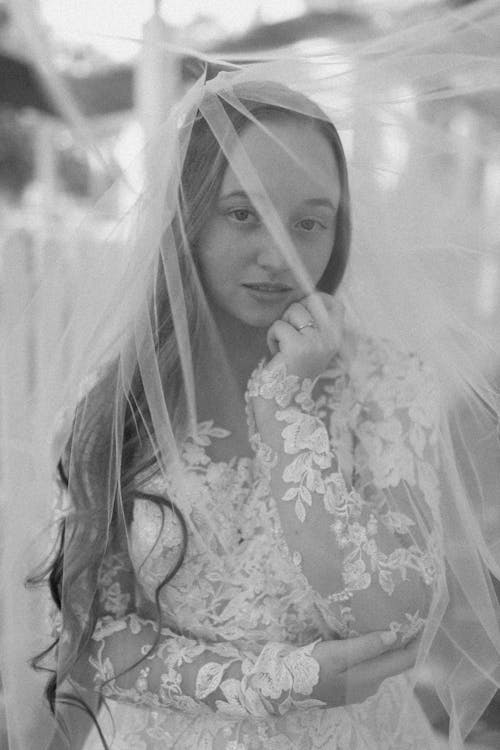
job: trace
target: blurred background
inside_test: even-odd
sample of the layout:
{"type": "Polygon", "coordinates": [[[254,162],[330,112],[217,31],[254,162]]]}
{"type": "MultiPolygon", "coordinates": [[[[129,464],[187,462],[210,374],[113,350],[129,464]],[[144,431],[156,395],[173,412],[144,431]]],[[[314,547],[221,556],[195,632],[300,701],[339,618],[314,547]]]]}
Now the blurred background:
{"type": "MultiPolygon", "coordinates": [[[[15,416],[16,398],[32,389],[38,369],[44,365],[37,353],[48,350],[42,339],[63,327],[80,264],[110,227],[115,216],[127,206],[127,192],[113,189],[98,205],[92,225],[85,223],[85,233],[75,229],[121,170],[135,165],[129,174],[139,189],[149,166],[137,158],[145,141],[184,90],[201,72],[200,63],[190,52],[204,53],[208,59],[231,57],[235,60],[258,59],[259,54],[290,45],[295,53],[342,51],[350,43],[373,39],[412,24],[438,17],[447,9],[468,5],[471,0],[272,0],[49,0],[0,0],[0,336],[5,334],[32,297],[41,274],[51,274],[61,299],[59,321],[46,321],[43,299],[24,340],[17,341],[9,366],[19,374],[19,394],[3,394],[15,416]],[[180,54],[169,55],[161,43],[177,46],[180,54]]],[[[495,324],[500,308],[500,228],[498,218],[500,199],[500,145],[497,140],[500,108],[498,97],[481,93],[426,104],[428,121],[480,145],[476,154],[458,149],[451,164],[445,165],[458,202],[475,207],[485,219],[480,230],[493,251],[481,259],[475,279],[471,279],[471,314],[483,321],[485,328],[495,324]]],[[[500,725],[500,702],[493,703],[471,740],[471,747],[498,748],[500,725]]],[[[395,141],[384,146],[400,162],[405,159],[404,144],[395,141]]],[[[442,717],[431,701],[428,709],[438,728],[442,717]]],[[[0,748],[6,747],[0,717],[0,748]]],[[[500,39],[491,41],[500,48],[500,39]]]]}

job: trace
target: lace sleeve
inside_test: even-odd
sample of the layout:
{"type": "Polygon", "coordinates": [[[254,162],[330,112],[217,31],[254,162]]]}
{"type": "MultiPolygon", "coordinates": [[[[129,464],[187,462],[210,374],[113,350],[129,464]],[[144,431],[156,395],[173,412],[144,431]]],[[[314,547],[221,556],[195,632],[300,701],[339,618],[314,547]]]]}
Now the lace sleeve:
{"type": "MultiPolygon", "coordinates": [[[[259,648],[252,644],[205,640],[180,633],[171,622],[167,628],[164,616],[160,624],[153,618],[156,614],[150,603],[151,618],[145,614],[144,603],[150,595],[148,575],[143,576],[148,596],[144,596],[135,576],[130,557],[117,553],[108,556],[102,567],[99,583],[99,616],[91,639],[75,668],[72,677],[74,683],[94,690],[107,698],[123,702],[198,712],[202,709],[220,711],[236,715],[282,715],[290,709],[326,705],[314,697],[314,688],[319,680],[319,665],[312,653],[316,643],[297,648],[284,643],[270,642],[259,648]]],[[[164,517],[162,539],[168,548],[159,547],[163,570],[178,558],[178,537],[172,515],[167,512],[164,517]]],[[[150,539],[154,526],[141,537],[145,548],[154,540],[150,539]]],[[[149,553],[147,559],[151,572],[159,562],[149,553]]]]}
{"type": "Polygon", "coordinates": [[[312,655],[315,643],[296,649],[286,644],[270,642],[257,653],[249,647],[223,642],[215,643],[187,637],[133,614],[118,618],[107,616],[99,619],[84,659],[79,666],[76,682],[90,686],[108,698],[124,702],[198,712],[202,708],[238,715],[282,715],[292,708],[306,708],[325,705],[314,697],[313,690],[319,679],[319,665],[312,655]]]}
{"type": "Polygon", "coordinates": [[[316,595],[317,604],[330,628],[344,637],[387,627],[400,634],[403,641],[408,640],[422,627],[436,576],[436,562],[431,505],[439,494],[432,447],[436,425],[431,405],[426,406],[428,375],[415,360],[399,357],[390,362],[367,357],[356,363],[352,377],[339,383],[331,379],[318,402],[313,399],[313,383],[287,374],[283,365],[271,371],[261,366],[252,376],[247,396],[251,439],[271,495],[276,499],[286,549],[316,595]],[[335,404],[334,393],[341,403],[335,404]]]}

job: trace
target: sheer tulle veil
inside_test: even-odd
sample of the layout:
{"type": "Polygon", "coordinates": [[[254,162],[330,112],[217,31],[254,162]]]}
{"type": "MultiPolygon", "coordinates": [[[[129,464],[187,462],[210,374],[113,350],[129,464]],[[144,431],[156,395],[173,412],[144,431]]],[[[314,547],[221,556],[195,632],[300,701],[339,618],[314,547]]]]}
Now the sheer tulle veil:
{"type": "MultiPolygon", "coordinates": [[[[129,197],[121,216],[96,237],[99,202],[76,231],[93,240],[64,277],[57,263],[41,269],[37,289],[23,307],[12,291],[22,269],[12,271],[2,305],[1,442],[1,668],[10,748],[49,747],[55,724],[44,704],[43,689],[51,672],[35,673],[27,662],[60,638],[41,663],[55,672],[60,693],[93,624],[99,566],[109,545],[127,549],[132,502],[138,479],[160,474],[170,487],[187,529],[200,540],[203,523],[217,536],[215,522],[182,491],[180,445],[204,421],[217,418],[201,406],[204,387],[224,391],[228,410],[242,398],[226,348],[224,331],[204,286],[197,257],[197,244],[228,164],[245,192],[252,195],[260,218],[306,295],[312,286],[286,229],[241,141],[245,127],[258,127],[262,137],[276,140],[271,117],[292,117],[323,131],[345,167],[331,268],[324,288],[343,302],[347,328],[392,341],[421,358],[431,369],[440,394],[440,425],[435,444],[438,484],[428,492],[435,501],[422,508],[408,490],[422,534],[434,547],[438,582],[420,643],[414,681],[433,688],[450,717],[450,747],[458,750],[500,685],[499,611],[491,576],[500,579],[499,426],[500,349],[497,305],[485,311],[478,302],[487,269],[499,268],[498,190],[492,185],[500,170],[500,12],[496,0],[484,0],[361,44],[344,45],[333,53],[301,55],[295,50],[270,51],[249,62],[199,59],[201,75],[190,85],[137,159],[154,166],[137,192],[125,173],[101,200],[104,206],[116,192],[129,197]],[[59,549],[64,555],[54,584],[61,611],[56,620],[46,586],[27,590],[23,582],[59,549]],[[19,341],[39,330],[36,375],[30,382],[12,364],[19,341]],[[54,476],[57,464],[77,502],[61,508],[54,499],[54,476]],[[479,107],[487,124],[482,137],[459,114],[479,107]],[[489,173],[490,192],[479,196],[462,177],[489,173]]],[[[36,46],[37,61],[49,85],[62,96],[60,83],[36,46]]],[[[288,152],[298,168],[312,174],[302,155],[288,152]]],[[[328,190],[326,170],[315,169],[313,179],[328,190]]],[[[437,477],[419,476],[417,482],[431,486],[437,477]]]]}

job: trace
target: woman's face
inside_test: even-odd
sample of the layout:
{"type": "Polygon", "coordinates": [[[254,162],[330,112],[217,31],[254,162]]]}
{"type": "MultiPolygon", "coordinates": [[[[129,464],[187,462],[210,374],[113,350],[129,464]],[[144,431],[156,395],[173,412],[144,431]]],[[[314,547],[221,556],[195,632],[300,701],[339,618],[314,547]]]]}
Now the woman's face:
{"type": "MultiPolygon", "coordinates": [[[[209,220],[199,239],[197,256],[203,284],[209,297],[220,308],[246,324],[257,327],[269,327],[291,303],[303,297],[304,293],[267,226],[261,219],[252,199],[229,166],[226,171],[209,220]]],[[[333,150],[327,139],[311,125],[290,119],[264,123],[266,127],[277,138],[276,142],[255,125],[248,126],[239,137],[271,202],[290,238],[311,282],[315,286],[321,277],[331,255],[335,236],[336,214],[340,199],[340,180],[333,150]]]]}

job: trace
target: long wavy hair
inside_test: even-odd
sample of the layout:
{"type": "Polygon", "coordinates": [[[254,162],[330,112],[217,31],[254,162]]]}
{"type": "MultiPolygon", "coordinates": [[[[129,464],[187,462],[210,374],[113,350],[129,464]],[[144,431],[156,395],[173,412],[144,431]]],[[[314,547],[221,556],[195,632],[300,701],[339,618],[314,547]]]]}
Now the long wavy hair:
{"type": "MultiPolygon", "coordinates": [[[[152,418],[138,364],[129,383],[123,386],[120,360],[114,360],[76,409],[71,436],[58,466],[58,481],[69,490],[72,510],[60,523],[57,541],[48,563],[30,579],[29,584],[48,583],[55,606],[64,612],[63,622],[64,642],[58,636],[44,652],[33,659],[34,669],[44,669],[45,658],[52,652],[57,653],[58,664],[48,681],[45,694],[54,715],[57,703],[78,705],[91,716],[100,734],[103,746],[108,747],[94,714],[84,700],[62,691],[61,686],[82,654],[94,630],[98,616],[99,570],[105,555],[118,551],[128,553],[122,547],[132,516],[134,499],[142,497],[175,513],[183,530],[183,543],[177,562],[158,585],[155,596],[157,623],[161,627],[162,617],[159,601],[161,590],[174,576],[183,562],[187,543],[187,529],[182,514],[170,498],[143,492],[140,488],[161,470],[149,436],[154,434],[152,418]],[[111,517],[107,500],[109,487],[116,488],[111,517]],[[80,615],[82,604],[88,610],[85,618],[80,615]],[[121,394],[119,403],[110,394],[121,394]]],[[[188,248],[195,258],[197,242],[212,212],[227,165],[227,160],[204,117],[199,112],[193,122],[182,170],[179,188],[179,211],[169,228],[175,242],[186,292],[186,308],[192,341],[199,341],[203,320],[195,287],[199,281],[186,261],[188,248]]],[[[340,180],[341,194],[336,220],[335,240],[327,266],[317,286],[318,290],[333,293],[341,283],[348,261],[351,237],[350,199],[346,161],[338,131],[318,107],[304,96],[276,83],[260,84],[255,100],[247,83],[239,101],[258,122],[292,119],[311,124],[327,139],[335,156],[340,180]],[[278,94],[283,106],[261,102],[266,89],[278,94]]],[[[161,262],[149,307],[156,356],[162,379],[165,403],[174,412],[185,398],[181,367],[165,275],[161,262]]],[[[247,116],[220,99],[237,134],[251,124],[247,116]]],[[[195,363],[198,351],[192,351],[195,363]]]]}

